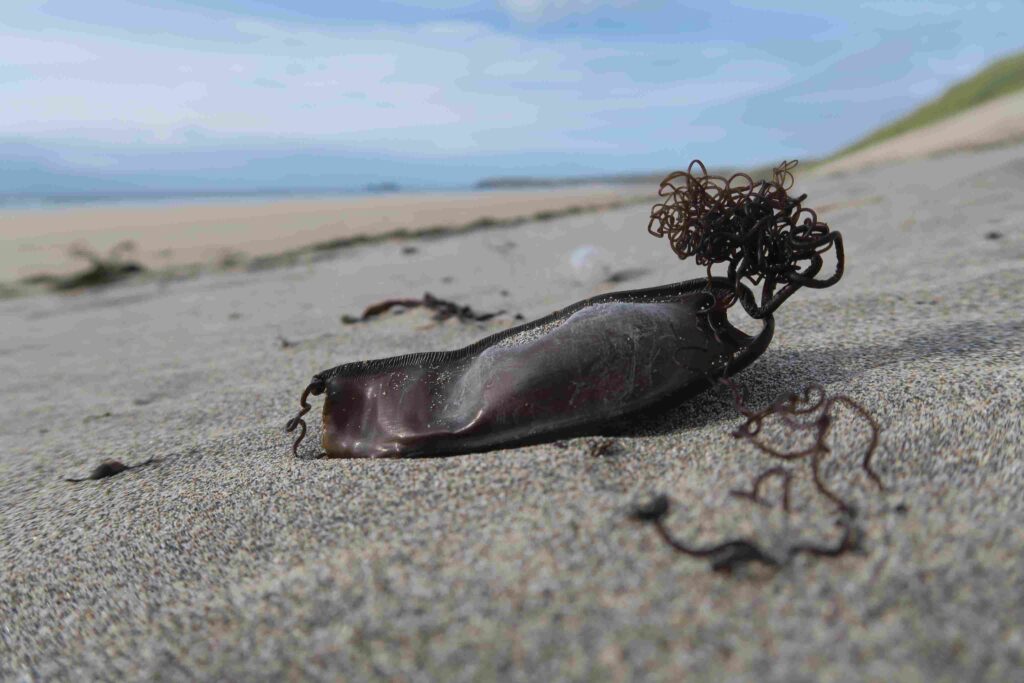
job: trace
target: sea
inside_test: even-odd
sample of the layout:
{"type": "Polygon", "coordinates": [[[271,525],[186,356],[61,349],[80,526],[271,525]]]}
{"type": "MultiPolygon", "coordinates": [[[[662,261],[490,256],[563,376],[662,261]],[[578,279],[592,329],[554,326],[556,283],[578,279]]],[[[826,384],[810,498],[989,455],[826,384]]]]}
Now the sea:
{"type": "Polygon", "coordinates": [[[0,210],[71,208],[87,206],[140,206],[221,203],[255,203],[279,199],[323,199],[435,192],[485,192],[489,190],[473,186],[459,187],[403,187],[388,184],[358,189],[318,189],[296,190],[265,189],[233,191],[183,191],[163,192],[149,191],[86,193],[22,193],[0,194],[0,210]]]}

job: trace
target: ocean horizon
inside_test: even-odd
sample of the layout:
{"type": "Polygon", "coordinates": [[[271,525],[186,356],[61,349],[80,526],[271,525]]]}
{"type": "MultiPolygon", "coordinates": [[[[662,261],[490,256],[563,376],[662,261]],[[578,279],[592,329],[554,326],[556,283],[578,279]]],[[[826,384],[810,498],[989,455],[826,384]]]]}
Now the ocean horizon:
{"type": "Polygon", "coordinates": [[[351,198],[389,194],[415,194],[439,192],[469,193],[486,192],[490,188],[482,188],[475,185],[426,187],[428,186],[349,189],[339,188],[273,189],[268,188],[206,191],[202,190],[183,190],[165,191],[147,190],[114,192],[110,191],[94,192],[27,192],[0,194],[0,210],[27,210],[69,208],[88,206],[141,206],[197,204],[229,202],[234,203],[256,203],[267,200],[351,198]]]}
{"type": "Polygon", "coordinates": [[[570,187],[638,184],[639,179],[631,177],[541,179],[487,179],[470,184],[450,185],[416,185],[408,186],[391,183],[374,184],[363,188],[270,188],[223,190],[164,190],[73,192],[24,192],[0,194],[0,210],[38,210],[85,207],[121,206],[198,205],[213,203],[257,203],[270,200],[353,198],[388,195],[429,194],[435,193],[472,194],[495,192],[533,192],[570,187]]]}

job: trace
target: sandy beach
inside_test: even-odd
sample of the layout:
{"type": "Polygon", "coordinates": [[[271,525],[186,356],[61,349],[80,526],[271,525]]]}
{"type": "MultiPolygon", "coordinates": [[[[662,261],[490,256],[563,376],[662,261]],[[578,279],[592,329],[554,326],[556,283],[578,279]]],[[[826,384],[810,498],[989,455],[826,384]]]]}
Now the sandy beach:
{"type": "MultiPolygon", "coordinates": [[[[864,434],[848,420],[834,426],[838,446],[824,473],[832,487],[857,505],[861,550],[836,558],[800,557],[777,571],[711,572],[707,562],[678,555],[628,515],[635,502],[657,492],[677,501],[666,523],[677,536],[703,542],[744,534],[767,543],[832,537],[829,508],[804,485],[791,516],[729,496],[773,461],[729,435],[741,421],[727,397],[711,391],[648,424],[595,458],[592,438],[442,459],[330,461],[293,457],[283,428],[311,374],[346,361],[457,346],[601,292],[681,281],[703,273],[646,232],[648,206],[638,205],[436,239],[351,246],[312,262],[252,272],[205,273],[189,280],[135,282],[65,295],[48,294],[0,301],[0,387],[0,678],[7,680],[246,680],[913,681],[1013,681],[1024,667],[1024,426],[1024,145],[882,164],[851,175],[797,175],[797,188],[846,239],[847,275],[830,290],[799,292],[778,311],[773,345],[737,379],[756,407],[813,382],[862,402],[883,428],[875,466],[887,489],[877,492],[849,456],[864,434]],[[501,315],[485,323],[433,322],[424,310],[345,327],[338,319],[381,299],[427,292],[501,315]],[[70,484],[105,458],[154,463],[104,480],[70,484]]],[[[255,236],[272,229],[280,240],[323,239],[343,217],[325,204],[282,230],[275,213],[260,209],[255,236]]],[[[97,235],[113,243],[141,225],[128,209],[115,229],[96,214],[97,235]]],[[[151,215],[148,234],[180,239],[174,218],[151,215]]],[[[317,399],[304,455],[311,457],[320,427],[317,399]]],[[[427,224],[436,222],[420,199],[408,208],[427,224]]],[[[202,243],[204,232],[195,220],[187,231],[202,243]]]]}
{"type": "Polygon", "coordinates": [[[1000,145],[1024,140],[1024,92],[1001,97],[959,113],[939,122],[911,131],[851,153],[816,167],[815,173],[834,173],[853,172],[876,165],[929,156],[941,155],[960,150],[1000,145]]]}
{"type": "Polygon", "coordinates": [[[63,275],[82,269],[85,262],[73,256],[73,248],[80,245],[102,257],[119,243],[130,242],[134,248],[127,256],[144,267],[154,269],[199,265],[216,265],[222,262],[271,255],[333,241],[360,236],[375,236],[400,230],[415,231],[439,227],[455,228],[483,220],[504,221],[575,208],[585,209],[604,206],[653,192],[656,188],[598,185],[552,189],[473,191],[446,193],[400,193],[340,198],[215,201],[201,201],[180,205],[140,205],[84,206],[38,209],[0,209],[0,237],[6,247],[0,253],[0,283],[41,274],[63,275]]]}

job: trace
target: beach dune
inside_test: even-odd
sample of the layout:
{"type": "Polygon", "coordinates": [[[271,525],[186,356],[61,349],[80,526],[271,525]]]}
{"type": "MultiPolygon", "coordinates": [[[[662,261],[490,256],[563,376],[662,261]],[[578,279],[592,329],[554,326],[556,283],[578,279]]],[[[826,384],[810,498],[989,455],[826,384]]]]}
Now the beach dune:
{"type": "Polygon", "coordinates": [[[1001,144],[1010,144],[1024,140],[1024,92],[1001,97],[971,108],[938,122],[877,143],[816,167],[815,172],[824,174],[856,171],[870,166],[928,156],[947,154],[953,151],[984,147],[1001,144]]]}

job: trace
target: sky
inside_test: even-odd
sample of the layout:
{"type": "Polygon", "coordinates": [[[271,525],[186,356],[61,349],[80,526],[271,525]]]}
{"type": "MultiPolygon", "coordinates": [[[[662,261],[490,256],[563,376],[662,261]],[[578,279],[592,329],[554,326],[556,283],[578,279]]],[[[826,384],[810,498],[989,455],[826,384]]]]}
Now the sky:
{"type": "Polygon", "coordinates": [[[351,187],[388,180],[421,187],[459,186],[490,176],[529,175],[554,176],[671,170],[699,157],[713,165],[746,165],[826,155],[922,103],[996,58],[1023,48],[1024,2],[910,1],[847,2],[814,0],[672,2],[657,0],[458,0],[367,2],[320,0],[53,0],[10,0],[0,9],[0,192],[146,188],[351,187]]]}

